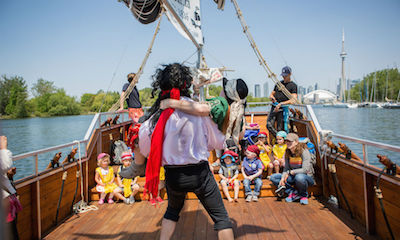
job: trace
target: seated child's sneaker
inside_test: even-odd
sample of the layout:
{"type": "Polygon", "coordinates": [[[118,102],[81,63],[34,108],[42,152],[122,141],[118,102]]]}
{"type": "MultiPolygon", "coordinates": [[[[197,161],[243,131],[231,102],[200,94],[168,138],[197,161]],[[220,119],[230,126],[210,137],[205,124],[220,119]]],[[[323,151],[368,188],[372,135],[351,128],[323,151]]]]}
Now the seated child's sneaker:
{"type": "Polygon", "coordinates": [[[252,199],[254,202],[258,202],[258,196],[253,196],[252,199]]]}
{"type": "Polygon", "coordinates": [[[284,200],[287,202],[293,202],[301,198],[299,197],[301,196],[299,196],[293,192],[284,200]]]}
{"type": "Polygon", "coordinates": [[[104,204],[104,199],[100,199],[98,202],[99,206],[100,205],[104,204]]]}
{"type": "Polygon", "coordinates": [[[282,198],[284,195],[286,188],[287,187],[283,185],[283,186],[280,185],[275,192],[277,195],[277,196],[282,198]]]}
{"type": "Polygon", "coordinates": [[[306,197],[301,197],[300,199],[300,203],[303,205],[307,205],[308,203],[308,198],[306,197]]]}
{"type": "Polygon", "coordinates": [[[130,196],[129,199],[129,203],[131,204],[135,203],[135,199],[134,196],[130,196]]]}
{"type": "Polygon", "coordinates": [[[130,204],[130,199],[129,198],[125,198],[124,201],[125,204],[130,204]]]}
{"type": "Polygon", "coordinates": [[[160,197],[158,196],[155,200],[160,204],[161,204],[165,201],[160,197]]]}
{"type": "Polygon", "coordinates": [[[108,203],[111,204],[115,203],[114,202],[113,199],[109,198],[111,199],[108,199],[108,203]]]}
{"type": "Polygon", "coordinates": [[[252,195],[248,195],[246,198],[246,202],[251,202],[253,197],[252,195]]]}
{"type": "Polygon", "coordinates": [[[153,198],[150,199],[150,203],[153,207],[154,206],[157,204],[157,201],[153,198]]]}

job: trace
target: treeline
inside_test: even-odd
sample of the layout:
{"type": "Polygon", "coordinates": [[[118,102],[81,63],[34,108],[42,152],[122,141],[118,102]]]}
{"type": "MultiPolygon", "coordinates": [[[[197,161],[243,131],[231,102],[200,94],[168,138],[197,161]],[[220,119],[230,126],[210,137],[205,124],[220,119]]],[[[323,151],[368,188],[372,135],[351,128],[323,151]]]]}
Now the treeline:
{"type": "Polygon", "coordinates": [[[359,102],[368,101],[371,99],[371,93],[372,95],[372,101],[381,102],[385,102],[385,96],[390,100],[396,100],[398,96],[400,88],[400,74],[397,68],[393,68],[391,69],[386,69],[370,73],[364,77],[362,81],[354,86],[350,91],[351,99],[359,102]]]}
{"type": "MultiPolygon", "coordinates": [[[[81,95],[80,99],[67,95],[64,89],[56,87],[53,82],[42,79],[38,79],[29,90],[24,78],[18,76],[8,77],[4,75],[0,77],[0,116],[4,118],[45,117],[84,114],[107,111],[115,103],[120,99],[120,93],[116,92],[105,92],[101,90],[96,93],[85,93],[81,95]],[[31,98],[28,96],[31,92],[31,98]]],[[[149,107],[155,102],[155,98],[151,97],[152,88],[139,89],[141,104],[145,107],[149,107]]],[[[208,92],[208,96],[212,97],[219,96],[223,86],[209,85],[208,92]]],[[[255,98],[249,95],[247,99],[250,102],[270,101],[266,98],[255,98]]]]}

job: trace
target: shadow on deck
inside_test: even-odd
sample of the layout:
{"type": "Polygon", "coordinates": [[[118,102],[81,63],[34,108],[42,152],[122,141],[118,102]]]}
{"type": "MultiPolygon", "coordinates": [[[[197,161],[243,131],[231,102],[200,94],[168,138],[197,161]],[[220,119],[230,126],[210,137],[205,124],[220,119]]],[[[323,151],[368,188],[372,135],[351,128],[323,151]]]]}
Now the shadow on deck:
{"type": "MultiPolygon", "coordinates": [[[[283,201],[278,201],[274,198],[262,198],[257,202],[246,203],[243,199],[239,199],[239,203],[228,203],[225,199],[224,201],[233,225],[235,239],[345,239],[375,239],[365,233],[364,228],[354,220],[350,219],[345,212],[331,207],[327,208],[323,201],[311,197],[309,205],[303,206],[298,203],[287,203],[283,201]]],[[[151,206],[148,202],[138,202],[132,205],[127,205],[120,203],[110,205],[106,204],[99,206],[99,210],[72,216],[45,237],[45,239],[159,239],[161,221],[167,205],[166,201],[158,207],[151,206]]],[[[217,239],[216,233],[213,229],[213,222],[201,204],[198,200],[186,200],[185,205],[172,239],[217,239]]]]}

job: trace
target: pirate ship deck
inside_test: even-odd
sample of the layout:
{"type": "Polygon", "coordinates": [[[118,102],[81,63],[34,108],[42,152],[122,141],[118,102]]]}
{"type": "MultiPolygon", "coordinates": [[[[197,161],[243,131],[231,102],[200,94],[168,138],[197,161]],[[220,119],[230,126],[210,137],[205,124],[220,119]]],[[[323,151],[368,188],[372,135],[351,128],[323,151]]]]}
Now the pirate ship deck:
{"type": "MultiPolygon", "coordinates": [[[[82,182],[75,176],[79,166],[78,161],[63,164],[63,166],[37,173],[29,177],[16,181],[16,186],[23,208],[18,217],[18,229],[21,239],[60,238],[67,239],[94,238],[153,239],[159,235],[160,224],[167,202],[155,208],[145,201],[138,201],[131,206],[121,203],[99,206],[99,210],[73,215],[71,205],[81,200],[81,189],[84,201],[96,205],[97,194],[92,190],[95,186],[94,177],[97,153],[108,152],[111,140],[124,139],[125,130],[131,123],[121,118],[121,123],[100,127],[101,123],[112,114],[104,113],[95,116],[84,140],[21,155],[15,156],[14,160],[35,156],[37,161],[39,155],[45,152],[56,152],[63,147],[86,145],[82,162],[81,172],[82,182]],[[62,190],[60,189],[65,171],[67,175],[62,190]],[[62,197],[58,208],[59,195],[62,191],[62,197]]],[[[274,192],[275,188],[265,178],[259,203],[245,203],[241,189],[239,203],[224,203],[234,224],[235,236],[239,239],[293,238],[298,239],[338,239],[359,237],[367,240],[375,236],[386,239],[391,237],[384,220],[379,202],[375,195],[374,188],[381,169],[368,165],[364,156],[361,161],[351,158],[347,160],[345,155],[320,147],[317,151],[316,178],[317,184],[310,189],[312,197],[308,206],[275,201],[274,192]],[[334,206],[326,201],[331,195],[338,198],[340,210],[334,206]],[[329,170],[334,159],[337,179],[335,180],[329,170]],[[339,184],[341,191],[337,191],[339,184]]],[[[207,215],[194,194],[188,194],[186,206],[173,239],[216,239],[216,234],[212,229],[211,219],[207,215]]],[[[383,174],[380,178],[380,188],[384,196],[382,200],[389,223],[395,237],[400,237],[400,209],[398,200],[400,196],[400,177],[383,174]]],[[[290,118],[290,122],[297,130],[299,136],[307,137],[317,146],[322,146],[324,141],[318,134],[319,125],[310,106],[298,106],[298,113],[302,112],[307,119],[290,118]]],[[[265,127],[266,113],[246,113],[247,122],[258,123],[261,127],[265,127]]],[[[400,151],[398,147],[358,140],[363,144],[376,146],[395,151],[400,151]]],[[[336,138],[352,139],[348,137],[332,134],[336,138]]],[[[145,178],[141,178],[138,183],[143,186],[145,178]]],[[[139,193],[137,200],[141,197],[143,193],[139,193]]],[[[212,155],[209,161],[213,161],[212,155]]]]}

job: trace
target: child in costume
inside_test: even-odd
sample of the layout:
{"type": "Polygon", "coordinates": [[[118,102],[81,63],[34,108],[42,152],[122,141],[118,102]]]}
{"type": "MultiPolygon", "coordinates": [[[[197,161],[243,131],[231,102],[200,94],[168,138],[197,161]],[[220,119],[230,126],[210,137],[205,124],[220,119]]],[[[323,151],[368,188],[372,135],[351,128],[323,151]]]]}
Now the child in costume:
{"type": "Polygon", "coordinates": [[[246,156],[243,161],[242,166],[242,173],[244,177],[243,183],[245,190],[246,200],[247,202],[254,201],[258,201],[258,196],[259,196],[262,185],[261,175],[264,167],[259,157],[260,152],[259,148],[255,145],[249,145],[245,152],[246,156]],[[254,192],[253,193],[250,187],[250,184],[255,184],[254,192]]]}
{"type": "Polygon", "coordinates": [[[238,202],[239,185],[239,181],[237,180],[239,172],[238,167],[235,162],[237,161],[235,160],[238,156],[235,152],[231,151],[226,151],[221,158],[221,165],[219,171],[219,175],[221,179],[220,183],[223,191],[229,202],[234,202],[232,201],[238,202]],[[230,185],[234,190],[234,201],[230,196],[228,188],[230,185]]]}
{"type": "Polygon", "coordinates": [[[136,182],[138,177],[134,179],[124,178],[119,175],[119,174],[121,170],[130,166],[132,162],[132,153],[128,151],[129,152],[123,152],[121,156],[121,158],[123,165],[119,167],[117,174],[117,183],[119,187],[114,190],[115,195],[120,199],[124,201],[127,204],[133,204],[135,201],[134,195],[135,196],[139,190],[139,186],[136,182]]]}
{"type": "Polygon", "coordinates": [[[274,171],[275,173],[279,173],[280,171],[280,167],[284,167],[285,162],[284,157],[287,146],[285,143],[285,140],[287,135],[285,131],[279,131],[276,136],[276,140],[277,142],[272,148],[274,160],[273,164],[274,166],[274,171]]]}
{"type": "Polygon", "coordinates": [[[104,203],[104,200],[107,194],[109,194],[108,203],[110,204],[114,203],[113,198],[114,194],[114,190],[118,187],[117,186],[114,182],[114,173],[113,169],[110,165],[109,167],[110,161],[110,156],[106,153],[101,153],[100,155],[99,153],[97,160],[97,165],[100,166],[96,168],[95,179],[95,180],[97,184],[96,189],[100,194],[100,199],[98,203],[100,204],[100,205],[104,203]]]}
{"type": "Polygon", "coordinates": [[[267,172],[267,176],[269,179],[269,177],[272,173],[273,168],[273,164],[272,163],[269,155],[271,154],[272,150],[268,143],[268,134],[265,132],[259,132],[257,136],[258,137],[258,141],[254,144],[257,145],[260,151],[260,155],[259,156],[264,166],[264,170],[268,171],[267,172]]]}

